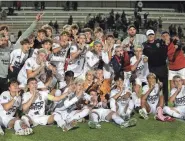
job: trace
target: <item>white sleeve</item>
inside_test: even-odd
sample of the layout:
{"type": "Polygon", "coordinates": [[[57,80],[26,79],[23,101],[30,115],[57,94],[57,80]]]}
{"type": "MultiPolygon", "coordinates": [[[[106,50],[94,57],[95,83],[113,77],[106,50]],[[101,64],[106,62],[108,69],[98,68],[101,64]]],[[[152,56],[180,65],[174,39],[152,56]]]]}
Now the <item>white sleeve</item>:
{"type": "Polygon", "coordinates": [[[93,67],[99,60],[100,59],[96,59],[94,55],[93,57],[93,55],[89,50],[86,54],[86,58],[87,64],[91,67],[93,67]]]}
{"type": "Polygon", "coordinates": [[[74,104],[79,100],[77,99],[79,98],[75,97],[70,100],[68,100],[64,101],[64,107],[67,108],[74,104]]]}
{"type": "Polygon", "coordinates": [[[72,45],[70,48],[70,53],[74,53],[78,51],[77,46],[76,45],[72,45]]]}
{"type": "Polygon", "coordinates": [[[55,62],[65,61],[65,57],[60,56],[56,56],[53,54],[50,60],[51,61],[57,61],[55,62]]]}
{"type": "Polygon", "coordinates": [[[107,64],[109,63],[109,57],[107,52],[102,51],[102,59],[106,65],[107,64]]]}
{"type": "Polygon", "coordinates": [[[142,89],[142,95],[145,95],[146,93],[149,89],[149,88],[146,84],[142,89]]]}
{"type": "Polygon", "coordinates": [[[3,92],[0,96],[0,104],[8,103],[9,102],[9,98],[7,94],[7,91],[3,92]]]}
{"type": "Polygon", "coordinates": [[[26,70],[32,70],[32,63],[30,59],[28,59],[27,61],[26,59],[25,66],[26,70]]]}
{"type": "Polygon", "coordinates": [[[119,92],[115,90],[111,90],[110,94],[110,98],[114,97],[114,96],[119,92]]]}
{"type": "Polygon", "coordinates": [[[31,97],[27,94],[29,93],[24,93],[22,97],[22,104],[24,104],[28,102],[30,98],[31,97]]]}
{"type": "Polygon", "coordinates": [[[14,54],[15,50],[13,50],[10,55],[10,64],[13,65],[14,54]]]}
{"type": "Polygon", "coordinates": [[[89,94],[85,93],[84,94],[83,99],[88,100],[86,101],[90,101],[91,100],[91,96],[89,94]]]}
{"type": "Polygon", "coordinates": [[[130,65],[132,65],[133,66],[136,62],[137,61],[133,58],[135,57],[131,57],[130,61],[130,65]]]}
{"type": "Polygon", "coordinates": [[[173,88],[170,93],[170,97],[178,90],[175,88],[173,88]]]}

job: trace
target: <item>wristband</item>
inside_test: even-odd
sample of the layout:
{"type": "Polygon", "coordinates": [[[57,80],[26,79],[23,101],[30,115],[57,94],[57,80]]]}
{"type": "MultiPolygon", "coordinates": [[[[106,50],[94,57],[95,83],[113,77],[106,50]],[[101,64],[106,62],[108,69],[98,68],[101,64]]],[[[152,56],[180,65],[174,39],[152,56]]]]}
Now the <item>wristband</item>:
{"type": "Polygon", "coordinates": [[[54,96],[49,94],[48,97],[48,99],[52,101],[54,98],[54,96]]]}

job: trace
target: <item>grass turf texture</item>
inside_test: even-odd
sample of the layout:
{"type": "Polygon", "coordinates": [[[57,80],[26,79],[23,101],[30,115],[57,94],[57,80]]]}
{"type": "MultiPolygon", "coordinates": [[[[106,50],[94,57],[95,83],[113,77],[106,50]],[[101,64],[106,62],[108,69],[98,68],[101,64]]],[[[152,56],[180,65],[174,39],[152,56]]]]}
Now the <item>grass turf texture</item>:
{"type": "Polygon", "coordinates": [[[34,128],[34,133],[33,135],[25,136],[19,136],[15,135],[13,130],[5,130],[5,136],[0,136],[0,141],[185,141],[185,125],[184,121],[181,121],[177,120],[174,122],[162,122],[154,120],[153,116],[150,116],[149,120],[147,121],[138,117],[140,116],[138,114],[134,116],[138,119],[138,121],[137,126],[129,128],[123,129],[122,129],[117,125],[113,123],[104,123],[106,122],[101,123],[102,127],[101,129],[89,129],[89,128],[86,121],[86,123],[79,123],[79,128],[74,129],[67,132],[62,132],[62,129],[57,127],[56,125],[50,126],[39,126],[34,128]]]}

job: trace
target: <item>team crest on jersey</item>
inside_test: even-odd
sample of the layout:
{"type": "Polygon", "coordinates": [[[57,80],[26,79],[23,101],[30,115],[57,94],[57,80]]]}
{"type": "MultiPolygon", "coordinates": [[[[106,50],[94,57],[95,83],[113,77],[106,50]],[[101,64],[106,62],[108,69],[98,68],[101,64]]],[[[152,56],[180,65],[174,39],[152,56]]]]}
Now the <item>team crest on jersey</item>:
{"type": "Polygon", "coordinates": [[[160,46],[160,43],[156,43],[156,45],[159,49],[160,46]]]}
{"type": "Polygon", "coordinates": [[[5,96],[3,96],[3,99],[6,100],[8,98],[5,96]]]}
{"type": "Polygon", "coordinates": [[[40,94],[39,96],[39,100],[42,100],[42,98],[40,94]]]}
{"type": "Polygon", "coordinates": [[[31,66],[30,63],[27,63],[27,66],[30,67],[31,66]]]}

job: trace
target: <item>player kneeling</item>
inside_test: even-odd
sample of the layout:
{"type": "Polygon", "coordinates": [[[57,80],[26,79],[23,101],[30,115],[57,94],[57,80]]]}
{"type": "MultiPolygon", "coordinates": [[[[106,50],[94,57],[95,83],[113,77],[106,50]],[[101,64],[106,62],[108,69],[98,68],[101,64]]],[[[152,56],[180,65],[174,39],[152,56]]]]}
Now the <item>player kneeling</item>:
{"type": "Polygon", "coordinates": [[[29,91],[23,94],[23,100],[22,102],[23,112],[27,113],[26,115],[22,117],[22,120],[25,121],[26,125],[30,127],[31,127],[32,124],[34,126],[41,125],[53,124],[55,120],[56,121],[58,126],[62,128],[63,129],[65,129],[68,123],[67,123],[62,119],[60,115],[56,113],[51,115],[45,115],[45,112],[46,100],[56,101],[54,102],[60,101],[65,98],[67,97],[68,93],[66,92],[59,96],[53,96],[49,94],[47,93],[49,92],[42,92],[37,90],[37,80],[34,78],[29,78],[27,83],[29,91]]]}
{"type": "Polygon", "coordinates": [[[176,105],[173,107],[165,106],[163,109],[164,113],[165,113],[173,117],[181,119],[185,119],[185,85],[183,85],[183,81],[181,77],[177,75],[176,74],[173,78],[173,83],[174,81],[175,89],[174,87],[171,91],[171,94],[169,100],[170,103],[174,103],[176,105]]]}
{"type": "Polygon", "coordinates": [[[124,84],[124,80],[123,76],[116,76],[114,80],[115,80],[116,85],[114,89],[111,91],[110,96],[110,107],[112,111],[116,112],[122,117],[124,118],[122,119],[128,120],[126,119],[130,119],[130,115],[132,111],[134,108],[134,103],[132,99],[131,98],[131,93],[132,93],[129,87],[126,87],[124,84]]]}
{"type": "Polygon", "coordinates": [[[143,87],[142,89],[141,104],[141,108],[143,108],[139,110],[139,114],[145,119],[147,120],[149,118],[148,115],[149,113],[156,114],[157,114],[156,116],[162,120],[163,118],[162,108],[164,103],[164,99],[162,93],[161,94],[161,89],[162,85],[157,83],[156,82],[156,75],[153,73],[149,73],[147,77],[148,84],[143,87]],[[161,117],[162,115],[162,119],[161,117]]]}
{"type": "Polygon", "coordinates": [[[127,128],[125,127],[135,126],[137,121],[135,118],[134,120],[134,118],[127,121],[125,121],[115,112],[110,109],[104,109],[109,107],[107,105],[107,100],[105,100],[102,102],[98,102],[98,98],[97,93],[96,91],[91,91],[90,93],[92,97],[91,98],[91,103],[92,109],[89,116],[90,116],[90,121],[88,123],[89,127],[92,128],[101,128],[101,125],[98,123],[102,121],[110,122],[108,121],[113,121],[117,124],[120,125],[121,128],[127,128]]]}
{"type": "MultiPolygon", "coordinates": [[[[0,96],[0,125],[5,127],[6,128],[10,128],[8,129],[14,128],[16,136],[17,135],[28,135],[33,133],[33,130],[26,125],[23,121],[16,117],[14,117],[18,108],[20,108],[21,104],[21,97],[19,91],[19,84],[17,80],[11,80],[9,83],[9,91],[7,91],[3,92],[0,96]]],[[[1,127],[0,130],[0,134],[3,135],[4,135],[4,132],[1,127]]]]}

